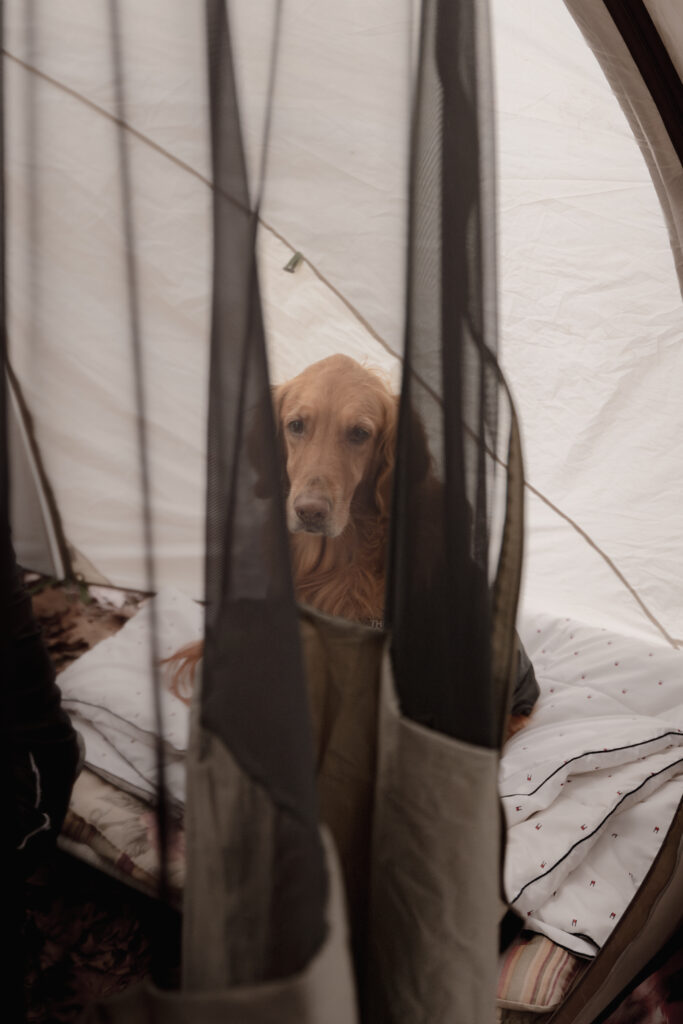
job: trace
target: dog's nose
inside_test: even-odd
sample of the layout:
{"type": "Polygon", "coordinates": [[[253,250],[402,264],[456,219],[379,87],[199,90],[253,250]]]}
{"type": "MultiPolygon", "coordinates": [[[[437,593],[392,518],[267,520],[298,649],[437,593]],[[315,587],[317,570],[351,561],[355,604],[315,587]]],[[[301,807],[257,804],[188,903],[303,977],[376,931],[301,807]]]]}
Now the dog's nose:
{"type": "Polygon", "coordinates": [[[298,518],[306,530],[318,530],[323,527],[327,518],[329,507],[328,503],[321,499],[307,498],[309,499],[303,499],[295,503],[295,511],[298,518]]]}

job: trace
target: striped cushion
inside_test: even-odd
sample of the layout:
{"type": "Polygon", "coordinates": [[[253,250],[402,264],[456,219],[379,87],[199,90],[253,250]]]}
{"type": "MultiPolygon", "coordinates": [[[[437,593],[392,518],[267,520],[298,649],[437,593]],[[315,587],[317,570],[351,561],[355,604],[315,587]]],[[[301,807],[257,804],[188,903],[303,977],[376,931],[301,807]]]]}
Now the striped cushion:
{"type": "Polygon", "coordinates": [[[527,932],[518,936],[501,957],[497,990],[497,1006],[542,1013],[557,1006],[563,999],[579,975],[587,968],[589,961],[583,960],[561,948],[544,936],[527,932]]]}
{"type": "Polygon", "coordinates": [[[496,1007],[496,1013],[495,1024],[545,1024],[551,1020],[554,1012],[552,1010],[547,1013],[540,1013],[537,1011],[517,1010],[500,1007],[496,1007]]]}

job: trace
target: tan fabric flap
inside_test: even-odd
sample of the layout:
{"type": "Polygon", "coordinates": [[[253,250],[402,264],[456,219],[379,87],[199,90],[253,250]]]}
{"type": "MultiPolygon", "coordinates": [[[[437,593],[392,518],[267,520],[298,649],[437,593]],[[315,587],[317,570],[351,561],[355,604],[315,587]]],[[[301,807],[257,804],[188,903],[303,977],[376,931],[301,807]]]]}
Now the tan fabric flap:
{"type": "Polygon", "coordinates": [[[402,718],[397,705],[388,657],[384,660],[380,712],[380,735],[372,878],[372,1022],[451,1024],[462,1021],[471,1024],[487,1024],[495,1018],[494,1001],[497,963],[498,883],[500,842],[497,788],[498,752],[458,742],[402,718]]]}

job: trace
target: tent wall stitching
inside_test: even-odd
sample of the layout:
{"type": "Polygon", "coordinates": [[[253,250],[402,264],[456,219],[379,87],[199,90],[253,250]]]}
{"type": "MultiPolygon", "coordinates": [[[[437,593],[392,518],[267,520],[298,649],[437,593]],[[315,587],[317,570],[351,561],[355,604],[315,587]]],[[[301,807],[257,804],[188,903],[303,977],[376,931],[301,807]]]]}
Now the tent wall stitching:
{"type": "Polygon", "coordinates": [[[596,551],[634,599],[646,616],[658,630],[669,645],[677,650],[683,644],[683,640],[672,637],[647,606],[634,587],[628,580],[610,557],[591,537],[580,525],[527,481],[525,481],[525,487],[565,521],[596,551]]]}

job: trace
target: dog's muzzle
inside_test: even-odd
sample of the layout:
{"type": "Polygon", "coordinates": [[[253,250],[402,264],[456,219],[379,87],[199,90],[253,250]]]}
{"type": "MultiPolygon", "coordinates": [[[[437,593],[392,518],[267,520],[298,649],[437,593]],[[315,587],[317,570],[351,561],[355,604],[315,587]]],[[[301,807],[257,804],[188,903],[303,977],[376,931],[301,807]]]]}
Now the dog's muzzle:
{"type": "Polygon", "coordinates": [[[300,497],[294,502],[293,506],[297,519],[297,529],[312,533],[327,533],[328,531],[331,507],[329,501],[323,498],[311,497],[300,497]]]}

